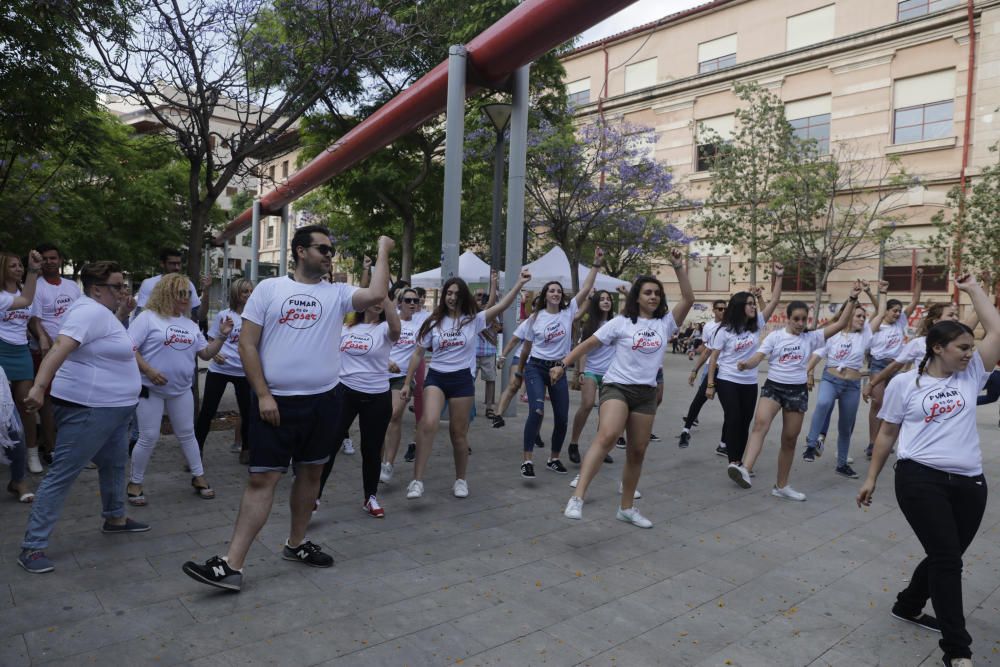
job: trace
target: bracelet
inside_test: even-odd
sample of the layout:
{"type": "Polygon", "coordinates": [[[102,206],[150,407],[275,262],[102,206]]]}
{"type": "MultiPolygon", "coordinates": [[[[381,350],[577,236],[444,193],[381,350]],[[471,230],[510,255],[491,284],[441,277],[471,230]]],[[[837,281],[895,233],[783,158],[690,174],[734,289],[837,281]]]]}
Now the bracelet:
{"type": "Polygon", "coordinates": [[[714,389],[716,385],[713,383],[707,383],[706,386],[707,388],[714,389]]]}

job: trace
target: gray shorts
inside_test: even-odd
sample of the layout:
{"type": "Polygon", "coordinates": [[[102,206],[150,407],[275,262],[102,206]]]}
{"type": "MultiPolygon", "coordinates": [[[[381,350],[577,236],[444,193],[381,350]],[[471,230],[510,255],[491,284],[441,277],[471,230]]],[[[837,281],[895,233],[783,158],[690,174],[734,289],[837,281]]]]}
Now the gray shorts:
{"type": "MultiPolygon", "coordinates": [[[[399,376],[395,377],[390,377],[389,381],[390,383],[390,391],[401,391],[404,385],[405,380],[405,376],[399,376]]],[[[414,390],[415,386],[415,380],[411,380],[410,386],[411,394],[414,390]]]]}
{"type": "Polygon", "coordinates": [[[497,371],[496,366],[496,357],[493,355],[489,355],[485,356],[477,356],[477,369],[479,376],[485,381],[491,382],[496,380],[496,375],[497,371]]]}
{"type": "Polygon", "coordinates": [[[624,402],[627,406],[629,411],[641,414],[656,415],[656,387],[645,385],[622,384],[612,383],[604,383],[600,390],[600,404],[602,405],[609,400],[618,400],[624,402]]]}

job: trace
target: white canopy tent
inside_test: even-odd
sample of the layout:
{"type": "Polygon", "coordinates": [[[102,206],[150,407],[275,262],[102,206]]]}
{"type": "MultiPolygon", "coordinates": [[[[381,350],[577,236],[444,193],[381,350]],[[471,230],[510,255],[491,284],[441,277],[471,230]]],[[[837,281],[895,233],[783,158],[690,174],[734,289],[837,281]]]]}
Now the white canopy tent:
{"type": "MultiPolygon", "coordinates": [[[[467,283],[489,283],[490,273],[490,266],[471,251],[466,251],[459,256],[459,276],[467,283]]],[[[441,267],[411,275],[411,286],[429,289],[438,289],[442,286],[441,267]]],[[[503,276],[502,271],[500,277],[502,282],[503,276]]]]}
{"type": "MultiPolygon", "coordinates": [[[[526,266],[533,277],[524,288],[528,290],[538,290],[546,283],[553,280],[558,280],[566,290],[570,289],[572,284],[570,264],[569,259],[561,247],[555,246],[543,256],[526,266]]],[[[630,287],[632,283],[599,273],[595,282],[595,289],[614,292],[618,286],[630,287]]],[[[579,264],[577,268],[580,284],[582,284],[591,267],[579,264]]]]}

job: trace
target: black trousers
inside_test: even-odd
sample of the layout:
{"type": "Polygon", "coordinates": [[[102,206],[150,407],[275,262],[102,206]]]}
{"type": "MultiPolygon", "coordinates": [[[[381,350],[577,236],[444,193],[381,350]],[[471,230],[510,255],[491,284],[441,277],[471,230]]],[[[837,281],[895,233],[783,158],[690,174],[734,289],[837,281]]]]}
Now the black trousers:
{"type": "Polygon", "coordinates": [[[340,417],[338,425],[334,432],[338,438],[333,448],[330,459],[324,466],[321,480],[320,497],[331,472],[341,441],[357,417],[358,419],[361,438],[362,474],[365,502],[371,495],[377,495],[381,465],[381,450],[392,412],[391,390],[375,394],[360,392],[341,384],[335,388],[340,402],[340,417]]]}
{"type": "Polygon", "coordinates": [[[741,384],[716,378],[716,392],[724,411],[724,440],[726,444],[730,463],[738,463],[742,461],[754,416],[758,388],[756,384],[741,384]]]}
{"type": "Polygon", "coordinates": [[[200,412],[197,418],[195,428],[195,435],[199,448],[203,451],[205,441],[210,430],[212,420],[216,413],[227,384],[232,382],[241,419],[241,434],[242,448],[245,452],[249,447],[248,433],[249,423],[250,397],[251,390],[246,377],[234,376],[207,371],[200,412]]]}
{"type": "Polygon", "coordinates": [[[895,493],[900,509],[928,555],[917,566],[907,587],[897,595],[897,610],[908,615],[920,614],[929,597],[940,626],[942,637],[939,643],[946,661],[958,658],[971,658],[971,638],[966,629],[961,588],[962,557],[979,528],[987,503],[987,485],[983,475],[972,477],[950,474],[904,458],[895,464],[895,493]]]}

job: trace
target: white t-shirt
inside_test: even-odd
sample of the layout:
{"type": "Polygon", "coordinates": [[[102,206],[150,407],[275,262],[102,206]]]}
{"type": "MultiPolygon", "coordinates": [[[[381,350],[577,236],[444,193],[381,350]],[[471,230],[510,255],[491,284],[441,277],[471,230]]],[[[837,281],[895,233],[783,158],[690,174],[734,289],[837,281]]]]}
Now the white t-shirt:
{"type": "Polygon", "coordinates": [[[603,344],[612,346],[615,352],[609,367],[603,378],[604,383],[656,386],[656,376],[663,363],[663,357],[667,342],[678,328],[672,313],[668,312],[662,319],[637,318],[635,323],[623,315],[618,315],[606,323],[594,334],[603,344]]]}
{"type": "Polygon", "coordinates": [[[209,345],[196,322],[185,316],[165,317],[146,309],[136,319],[129,328],[128,332],[136,349],[150,365],[168,379],[166,385],[156,385],[144,374],[141,379],[143,385],[160,394],[175,396],[190,390],[195,372],[195,355],[209,345]]]}
{"type": "Polygon", "coordinates": [[[597,348],[586,355],[585,371],[599,375],[604,375],[607,371],[615,355],[615,346],[602,344],[597,348]]]}
{"type": "Polygon", "coordinates": [[[756,353],[760,346],[760,339],[765,324],[763,316],[758,313],[756,331],[745,330],[738,334],[720,324],[712,337],[706,339],[706,345],[713,350],[720,350],[717,362],[716,378],[739,384],[749,384],[756,385],[758,381],[758,372],[756,368],[744,370],[739,370],[737,364],[741,361],[746,361],[756,353]]]}
{"type": "Polygon", "coordinates": [[[816,350],[813,354],[827,358],[827,367],[833,367],[841,371],[845,369],[859,370],[863,367],[866,353],[870,345],[872,334],[869,324],[865,323],[861,331],[848,333],[843,330],[826,341],[825,346],[816,350]]]}
{"type": "Polygon", "coordinates": [[[33,305],[36,309],[38,317],[45,332],[54,341],[59,332],[62,320],[69,308],[81,295],[80,289],[75,282],[60,278],[59,285],[53,285],[39,275],[37,279],[35,296],[33,305]]]}
{"type": "Polygon", "coordinates": [[[919,336],[908,341],[893,361],[897,363],[904,365],[911,363],[918,364],[924,357],[926,353],[926,336],[919,336]]]}
{"type": "Polygon", "coordinates": [[[526,333],[526,340],[530,340],[532,344],[531,356],[542,360],[559,360],[563,358],[569,353],[571,346],[573,321],[578,309],[577,301],[574,297],[569,303],[568,307],[555,313],[551,313],[544,309],[538,311],[528,318],[530,328],[526,333]]]}
{"type": "Polygon", "coordinates": [[[0,290],[0,312],[8,310],[13,303],[16,296],[4,290],[0,290]]]}
{"type": "Polygon", "coordinates": [[[390,377],[404,377],[408,370],[411,356],[416,345],[418,332],[424,318],[418,320],[415,314],[410,320],[400,320],[401,326],[400,336],[392,346],[388,358],[399,367],[400,373],[390,373],[390,377]]]}
{"type": "Polygon", "coordinates": [[[390,390],[388,364],[393,343],[389,338],[389,326],[387,322],[379,323],[363,323],[344,329],[341,335],[341,365],[340,382],[356,391],[371,394],[383,393],[390,390]]]}
{"type": "Polygon", "coordinates": [[[764,340],[758,352],[765,354],[769,364],[767,378],[778,384],[806,384],[808,359],[813,351],[823,346],[826,339],[822,329],[804,332],[799,335],[790,334],[783,328],[770,333],[764,340]]]}
{"type": "Polygon", "coordinates": [[[433,356],[429,366],[431,370],[442,372],[453,372],[464,369],[473,371],[476,361],[476,336],[487,327],[485,313],[481,311],[470,321],[459,329],[458,323],[469,318],[463,315],[459,320],[446,316],[440,321],[423,337],[420,344],[431,351],[433,356]]]}
{"type": "Polygon", "coordinates": [[[871,355],[873,359],[893,359],[899,354],[903,347],[906,334],[907,320],[904,314],[901,314],[893,324],[882,323],[878,331],[874,333],[871,343],[871,355]]]}
{"type": "Polygon", "coordinates": [[[715,334],[721,326],[721,322],[712,321],[705,324],[699,337],[707,346],[712,339],[713,339],[715,334]]]}
{"type": "Polygon", "coordinates": [[[69,354],[54,376],[50,394],[57,398],[90,407],[128,407],[137,404],[140,387],[140,374],[134,353],[133,342],[124,326],[107,307],[84,295],[72,304],[63,319],[58,335],[65,335],[81,344],[69,354]]]}
{"type": "Polygon", "coordinates": [[[888,383],[879,417],[886,422],[900,425],[898,440],[898,459],[909,459],[948,473],[973,476],[982,474],[982,457],[976,422],[976,398],[991,373],[985,369],[980,354],[975,352],[967,368],[946,378],[933,378],[925,373],[918,378],[917,368],[897,375],[888,383]]]}
{"type": "Polygon", "coordinates": [[[246,377],[239,352],[238,345],[242,322],[242,317],[233,310],[226,309],[218,313],[208,330],[208,336],[215,339],[221,336],[221,325],[228,316],[233,322],[233,327],[222,346],[219,353],[225,360],[220,364],[213,359],[208,368],[213,372],[231,376],[246,377]]]}
{"type": "MultiPolygon", "coordinates": [[[[155,286],[162,279],[163,275],[159,274],[148,278],[142,281],[140,288],[136,297],[136,305],[140,308],[145,308],[155,286]]],[[[189,288],[191,292],[191,309],[197,308],[202,304],[198,296],[194,284],[189,279],[189,288]]]]}
{"type": "Polygon", "coordinates": [[[521,352],[524,346],[524,340],[529,334],[529,319],[527,318],[521,321],[515,330],[514,334],[521,342],[514,348],[512,358],[520,358],[521,352]]]}
{"type": "MultiPolygon", "coordinates": [[[[24,345],[28,344],[27,326],[30,318],[38,316],[37,305],[37,300],[33,300],[32,304],[25,308],[17,309],[8,309],[0,311],[0,340],[12,345],[24,345]]],[[[12,298],[8,306],[12,304],[14,298],[21,295],[21,291],[17,290],[13,295],[1,290],[12,298]]]]}
{"type": "Polygon", "coordinates": [[[263,280],[253,291],[244,309],[243,318],[262,327],[258,349],[266,381],[272,394],[279,396],[314,395],[331,390],[339,382],[340,360],[339,349],[344,316],[353,310],[352,298],[359,288],[342,283],[319,282],[315,284],[300,283],[287,276],[263,280]]]}

